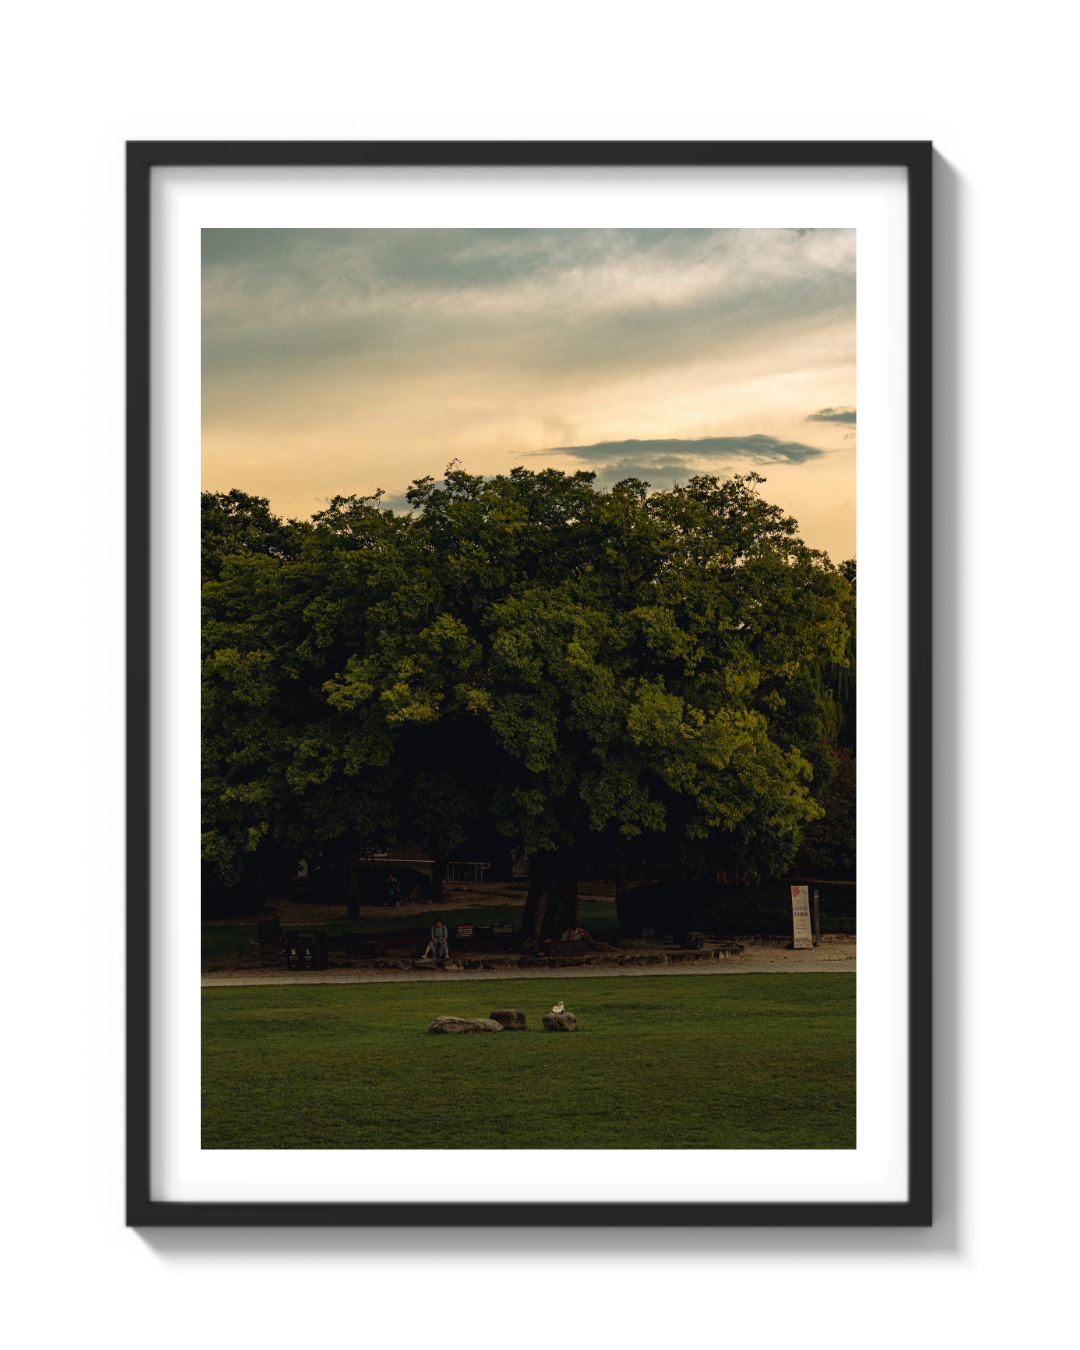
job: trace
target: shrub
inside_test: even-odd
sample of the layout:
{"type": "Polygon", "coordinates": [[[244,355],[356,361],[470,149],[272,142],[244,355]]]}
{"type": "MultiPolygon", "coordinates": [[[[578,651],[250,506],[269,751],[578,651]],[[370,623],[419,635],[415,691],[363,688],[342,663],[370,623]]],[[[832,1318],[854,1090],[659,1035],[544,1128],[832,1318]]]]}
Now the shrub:
{"type": "MultiPolygon", "coordinates": [[[[768,882],[752,888],[712,882],[683,880],[651,883],[625,891],[617,903],[620,928],[624,936],[639,937],[645,928],[679,937],[690,931],[718,934],[780,934],[792,932],[792,916],[790,882],[768,882]]],[[[818,885],[822,932],[855,932],[856,899],[854,887],[818,885]]]]}

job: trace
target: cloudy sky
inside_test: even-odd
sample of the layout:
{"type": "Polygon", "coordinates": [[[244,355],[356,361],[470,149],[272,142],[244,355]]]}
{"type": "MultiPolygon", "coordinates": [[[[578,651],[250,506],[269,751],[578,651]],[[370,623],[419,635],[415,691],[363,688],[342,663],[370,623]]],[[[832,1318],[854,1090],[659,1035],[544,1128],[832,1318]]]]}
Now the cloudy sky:
{"type": "Polygon", "coordinates": [[[797,515],[805,538],[838,561],[855,554],[855,235],[846,230],[211,230],[203,230],[203,483],[208,490],[239,489],[267,497],[279,514],[308,517],[332,495],[384,490],[395,507],[412,478],[439,475],[452,458],[473,473],[502,473],[515,466],[594,469],[600,486],[634,474],[664,488],[699,471],[726,473],[755,469],[768,479],[764,494],[797,515]]]}

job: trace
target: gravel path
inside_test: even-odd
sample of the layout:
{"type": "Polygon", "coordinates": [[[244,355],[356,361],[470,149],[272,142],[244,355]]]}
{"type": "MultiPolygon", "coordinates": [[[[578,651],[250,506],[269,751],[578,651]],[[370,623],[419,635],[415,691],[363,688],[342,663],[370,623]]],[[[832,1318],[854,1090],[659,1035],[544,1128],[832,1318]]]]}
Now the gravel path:
{"type": "Polygon", "coordinates": [[[211,988],[283,985],[365,984],[403,982],[437,982],[524,979],[564,980],[582,978],[730,975],[745,974],[856,973],[856,960],[852,959],[748,961],[742,960],[714,964],[642,967],[586,967],[561,969],[478,971],[412,971],[390,972],[351,971],[248,974],[204,976],[201,981],[202,987],[211,988]]]}

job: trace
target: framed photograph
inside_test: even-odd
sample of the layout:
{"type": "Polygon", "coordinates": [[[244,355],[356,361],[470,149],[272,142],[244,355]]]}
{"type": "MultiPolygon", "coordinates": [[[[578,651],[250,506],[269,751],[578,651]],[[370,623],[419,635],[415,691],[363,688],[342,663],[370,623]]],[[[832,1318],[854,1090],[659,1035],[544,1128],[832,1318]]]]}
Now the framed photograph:
{"type": "Polygon", "coordinates": [[[133,1225],[927,1225],[931,1223],[930,801],[931,149],[929,143],[210,143],[128,145],[129,729],[129,1223],[133,1225]]]}

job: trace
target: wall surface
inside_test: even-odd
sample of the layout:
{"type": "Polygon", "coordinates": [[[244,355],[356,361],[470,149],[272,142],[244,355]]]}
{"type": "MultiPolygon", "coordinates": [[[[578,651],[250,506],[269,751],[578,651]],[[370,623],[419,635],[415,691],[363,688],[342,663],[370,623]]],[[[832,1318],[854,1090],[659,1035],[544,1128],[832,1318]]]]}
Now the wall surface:
{"type": "Polygon", "coordinates": [[[8,921],[4,981],[6,1322],[18,1347],[341,1343],[503,1347],[686,1344],[857,1347],[1063,1344],[1071,1270],[1075,1054],[1062,1035],[1073,972],[1069,895],[1075,667],[1072,519],[1076,506],[1076,184],[1074,142],[1066,141],[1072,10],[1041,0],[1022,7],[945,3],[740,6],[549,1],[545,6],[222,3],[78,5],[62,0],[9,15],[4,87],[3,341],[6,547],[5,820],[8,921]],[[122,729],[123,141],[128,138],[931,138],[938,144],[938,822],[938,1224],[930,1231],[130,1232],[122,1224],[122,729]]]}

